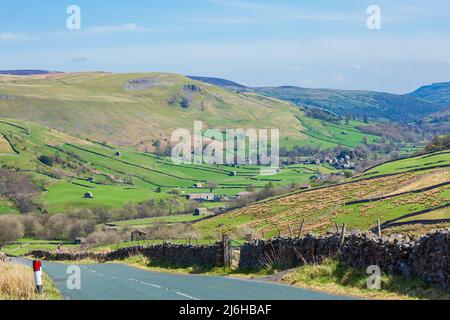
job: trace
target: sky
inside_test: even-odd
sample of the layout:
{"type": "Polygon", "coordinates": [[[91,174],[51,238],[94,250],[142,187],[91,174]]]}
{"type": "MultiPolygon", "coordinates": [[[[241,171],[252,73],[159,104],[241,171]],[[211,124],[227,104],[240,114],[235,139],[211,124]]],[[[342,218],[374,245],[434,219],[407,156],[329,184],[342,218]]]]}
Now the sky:
{"type": "Polygon", "coordinates": [[[61,71],[164,72],[225,78],[251,86],[268,86],[291,85],[313,88],[325,88],[373,90],[405,94],[425,84],[450,81],[450,2],[446,0],[411,1],[399,0],[341,0],[337,1],[311,0],[167,0],[163,1],[145,0],[110,1],[104,0],[0,0],[0,69],[41,69],[61,71]],[[81,11],[81,29],[67,29],[67,7],[77,5],[81,11]],[[367,22],[369,15],[366,9],[373,4],[380,8],[381,29],[368,29],[367,22]]]}

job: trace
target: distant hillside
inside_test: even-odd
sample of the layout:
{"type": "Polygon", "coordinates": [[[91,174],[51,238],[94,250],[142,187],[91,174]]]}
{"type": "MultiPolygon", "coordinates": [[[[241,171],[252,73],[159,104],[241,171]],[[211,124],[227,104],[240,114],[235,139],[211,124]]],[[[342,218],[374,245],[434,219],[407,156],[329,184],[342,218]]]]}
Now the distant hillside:
{"type": "Polygon", "coordinates": [[[425,121],[431,123],[450,123],[450,107],[444,110],[431,114],[425,118],[425,121]]]}
{"type": "Polygon", "coordinates": [[[423,88],[413,93],[406,95],[402,95],[379,92],[368,91],[321,89],[312,89],[293,86],[267,87],[249,88],[225,79],[196,77],[200,81],[217,85],[229,90],[252,92],[290,102],[298,106],[321,108],[342,116],[352,115],[360,118],[367,117],[379,120],[388,120],[406,123],[418,120],[432,113],[441,111],[444,107],[448,107],[450,104],[449,84],[438,84],[423,88]]]}
{"type": "Polygon", "coordinates": [[[439,105],[443,107],[450,107],[450,82],[444,82],[442,83],[438,83],[432,84],[428,86],[424,86],[409,94],[410,96],[420,98],[434,103],[439,105]]]}
{"type": "Polygon", "coordinates": [[[300,146],[314,146],[324,148],[330,148],[340,145],[351,147],[363,144],[366,139],[371,143],[377,138],[354,128],[363,124],[354,122],[349,125],[337,123],[333,124],[306,116],[303,111],[289,103],[248,92],[238,93],[196,81],[180,75],[155,73],[136,74],[84,73],[64,73],[30,77],[13,78],[6,76],[0,76],[0,117],[30,121],[74,135],[119,145],[134,146],[141,150],[153,150],[155,143],[164,147],[169,142],[173,130],[184,127],[192,132],[195,120],[204,121],[204,128],[280,128],[281,146],[287,147],[300,146]]]}
{"type": "Polygon", "coordinates": [[[437,104],[406,95],[400,95],[369,91],[355,91],[320,89],[308,89],[296,87],[279,87],[277,88],[254,88],[252,91],[268,96],[289,101],[299,106],[314,107],[319,107],[339,115],[344,116],[350,115],[360,117],[368,117],[374,119],[384,119],[406,123],[407,122],[418,120],[431,113],[439,111],[443,108],[437,104]]]}
{"type": "Polygon", "coordinates": [[[59,72],[44,70],[0,70],[0,74],[5,75],[16,75],[20,76],[35,75],[41,75],[53,73],[61,73],[59,72]]]}

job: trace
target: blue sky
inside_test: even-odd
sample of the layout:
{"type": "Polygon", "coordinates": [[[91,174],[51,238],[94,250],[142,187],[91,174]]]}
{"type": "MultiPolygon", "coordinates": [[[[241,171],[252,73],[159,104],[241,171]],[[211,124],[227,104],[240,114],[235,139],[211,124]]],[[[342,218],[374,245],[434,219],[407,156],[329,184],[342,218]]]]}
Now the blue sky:
{"type": "Polygon", "coordinates": [[[98,70],[116,72],[139,72],[156,71],[195,75],[222,77],[253,86],[278,85],[291,85],[348,89],[366,89],[402,93],[410,91],[422,85],[434,82],[450,81],[450,4],[448,0],[409,1],[393,0],[348,0],[332,1],[310,0],[216,0],[164,1],[48,0],[1,0],[0,5],[0,69],[17,69],[34,68],[67,71],[98,70]],[[66,30],[67,7],[73,4],[81,8],[81,30],[66,30]],[[368,6],[373,4],[381,8],[382,30],[369,30],[366,25],[368,6]]]}

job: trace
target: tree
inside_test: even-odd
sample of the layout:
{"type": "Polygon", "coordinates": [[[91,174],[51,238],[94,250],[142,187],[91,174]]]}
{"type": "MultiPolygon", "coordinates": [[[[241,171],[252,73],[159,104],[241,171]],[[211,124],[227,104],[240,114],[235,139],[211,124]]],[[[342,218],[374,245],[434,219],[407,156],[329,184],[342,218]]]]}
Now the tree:
{"type": "Polygon", "coordinates": [[[252,184],[248,184],[245,186],[245,190],[248,192],[254,192],[255,190],[255,186],[252,184]]]}
{"type": "Polygon", "coordinates": [[[50,167],[54,166],[53,165],[53,159],[46,155],[41,155],[38,159],[39,161],[45,165],[49,166],[50,167]]]}
{"type": "Polygon", "coordinates": [[[427,152],[433,152],[448,149],[450,148],[450,135],[446,135],[442,136],[438,135],[434,136],[431,142],[426,145],[425,150],[427,152]]]}
{"type": "Polygon", "coordinates": [[[45,226],[45,227],[47,231],[47,236],[49,239],[58,240],[63,240],[67,235],[68,231],[70,227],[69,223],[70,221],[65,215],[59,214],[51,217],[50,217],[45,226]]]}
{"type": "Polygon", "coordinates": [[[5,245],[10,242],[15,241],[20,238],[24,236],[24,228],[19,216],[6,215],[4,216],[0,216],[0,249],[5,245]]]}
{"type": "Polygon", "coordinates": [[[207,185],[210,190],[211,194],[212,193],[214,189],[218,188],[218,184],[215,182],[208,182],[208,184],[207,185]]]}

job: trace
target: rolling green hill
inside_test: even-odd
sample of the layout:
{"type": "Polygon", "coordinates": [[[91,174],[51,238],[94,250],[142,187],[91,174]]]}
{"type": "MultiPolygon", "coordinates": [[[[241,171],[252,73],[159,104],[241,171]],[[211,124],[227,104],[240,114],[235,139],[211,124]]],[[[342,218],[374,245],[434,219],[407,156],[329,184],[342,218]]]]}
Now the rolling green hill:
{"type": "Polygon", "coordinates": [[[123,146],[134,147],[140,150],[153,150],[157,140],[162,147],[168,144],[172,131],[179,128],[187,128],[192,132],[195,119],[203,121],[205,128],[279,128],[282,146],[288,147],[309,145],[324,148],[329,148],[341,145],[352,147],[362,143],[365,136],[371,143],[378,137],[362,133],[354,127],[361,123],[355,123],[349,128],[339,124],[335,125],[319,120],[307,117],[304,112],[288,103],[251,93],[236,93],[211,85],[201,83],[180,75],[155,73],[135,74],[83,73],[65,74],[54,74],[23,76],[0,75],[0,117],[34,122],[76,136],[123,146]],[[351,137],[341,133],[351,129],[351,137]]]}
{"type": "MultiPolygon", "coordinates": [[[[329,167],[311,165],[298,165],[283,168],[280,173],[270,176],[261,176],[259,166],[240,166],[236,167],[212,165],[176,165],[169,159],[127,148],[77,138],[53,129],[36,124],[10,119],[0,119],[0,150],[0,163],[3,168],[13,169],[30,174],[44,186],[45,191],[39,198],[42,209],[52,213],[66,212],[82,208],[98,208],[112,209],[121,208],[130,202],[138,203],[151,199],[162,199],[174,196],[174,189],[180,194],[209,192],[208,181],[217,184],[212,192],[219,195],[235,195],[246,190],[247,185],[251,185],[256,189],[262,188],[271,181],[276,185],[288,185],[294,183],[306,183],[313,175],[333,172],[329,167]],[[94,195],[93,199],[85,199],[84,194],[90,192],[94,195]],[[193,188],[193,184],[202,184],[201,188],[193,188]],[[237,176],[231,176],[234,171],[237,176]]],[[[18,212],[10,202],[4,199],[0,204],[0,213],[18,212]]]]}

